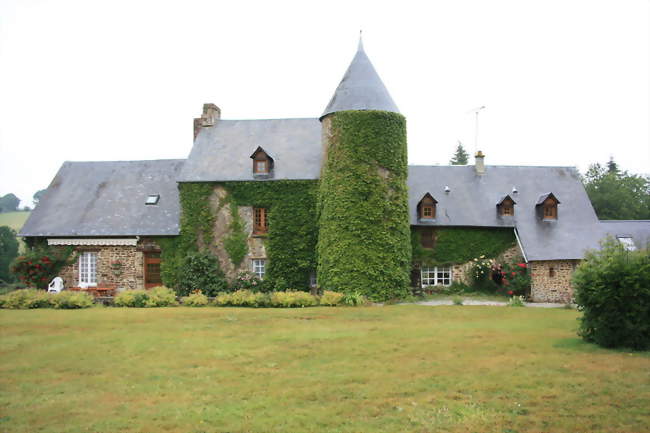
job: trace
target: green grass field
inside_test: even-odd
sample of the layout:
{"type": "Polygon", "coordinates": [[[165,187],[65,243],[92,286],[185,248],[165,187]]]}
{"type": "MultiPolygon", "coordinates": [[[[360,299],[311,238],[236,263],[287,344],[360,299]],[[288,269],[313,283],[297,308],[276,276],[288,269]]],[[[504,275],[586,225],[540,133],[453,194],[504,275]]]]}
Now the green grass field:
{"type": "Polygon", "coordinates": [[[187,308],[143,309],[98,308],[75,311],[37,310],[0,312],[0,432],[474,432],[649,432],[650,424],[650,354],[605,350],[583,342],[575,334],[579,312],[572,310],[493,307],[433,307],[404,305],[388,307],[283,309],[187,308]]]}

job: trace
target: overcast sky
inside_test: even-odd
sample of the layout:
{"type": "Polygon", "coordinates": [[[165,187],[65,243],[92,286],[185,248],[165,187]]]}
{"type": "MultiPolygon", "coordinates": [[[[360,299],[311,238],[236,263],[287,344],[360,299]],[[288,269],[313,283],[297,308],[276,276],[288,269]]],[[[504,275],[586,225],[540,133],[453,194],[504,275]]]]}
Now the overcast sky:
{"type": "Polygon", "coordinates": [[[474,117],[468,110],[485,104],[480,116],[479,147],[486,155],[486,164],[523,165],[572,165],[584,171],[591,162],[606,162],[612,155],[622,168],[638,173],[650,173],[650,4],[648,0],[473,1],[469,0],[425,1],[275,1],[0,0],[0,195],[13,192],[29,205],[34,191],[47,187],[64,160],[120,160],[186,158],[192,145],[192,118],[199,115],[203,102],[217,103],[226,119],[319,117],[356,51],[359,29],[363,29],[365,50],[408,122],[410,164],[447,164],[459,139],[474,153],[474,117]]]}

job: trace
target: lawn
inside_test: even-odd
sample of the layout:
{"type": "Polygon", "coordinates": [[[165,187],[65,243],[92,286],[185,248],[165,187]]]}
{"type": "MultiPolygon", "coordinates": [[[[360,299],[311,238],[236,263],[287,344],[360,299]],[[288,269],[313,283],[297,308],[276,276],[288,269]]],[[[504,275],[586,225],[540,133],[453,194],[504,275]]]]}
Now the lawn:
{"type": "Polygon", "coordinates": [[[575,310],[492,307],[394,305],[385,307],[284,309],[186,308],[144,309],[97,308],[77,311],[50,310],[0,311],[0,432],[504,432],[650,432],[650,354],[605,350],[582,342],[575,334],[578,314],[575,310]]]}

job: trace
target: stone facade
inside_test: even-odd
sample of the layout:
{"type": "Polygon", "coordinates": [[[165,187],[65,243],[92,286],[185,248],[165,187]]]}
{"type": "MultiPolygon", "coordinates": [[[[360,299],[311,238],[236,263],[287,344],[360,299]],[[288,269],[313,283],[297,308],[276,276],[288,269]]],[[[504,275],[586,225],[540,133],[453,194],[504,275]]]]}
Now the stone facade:
{"type": "Polygon", "coordinates": [[[534,302],[560,302],[567,303],[572,301],[573,297],[573,290],[571,282],[572,274],[580,260],[552,260],[550,261],[533,261],[529,262],[529,269],[531,273],[531,297],[534,302]]]}
{"type": "MultiPolygon", "coordinates": [[[[454,282],[460,282],[466,284],[471,284],[470,277],[470,273],[473,263],[472,261],[466,263],[453,265],[452,268],[452,276],[454,282]]],[[[521,250],[518,245],[514,245],[514,246],[506,250],[496,257],[495,261],[498,263],[511,263],[516,261],[518,262],[523,261],[523,257],[521,253],[521,250]]]]}
{"type": "MultiPolygon", "coordinates": [[[[144,289],[144,257],[145,251],[159,251],[159,247],[153,239],[143,239],[135,246],[81,246],[76,248],[76,253],[97,252],[97,279],[98,287],[110,287],[130,289],[144,289]],[[111,263],[119,262],[123,265],[118,269],[114,268],[111,263]]],[[[59,274],[64,280],[65,287],[79,287],[79,261],[75,260],[73,264],[63,268],[59,274]]]]}
{"type": "Polygon", "coordinates": [[[248,252],[241,264],[238,267],[233,264],[224,246],[224,239],[231,234],[231,229],[232,217],[230,205],[227,199],[227,192],[222,186],[216,185],[210,198],[210,204],[211,210],[215,216],[213,231],[214,242],[206,247],[219,259],[220,265],[228,280],[234,280],[239,272],[252,270],[252,259],[263,259],[267,258],[264,242],[265,236],[253,235],[253,226],[254,224],[253,207],[249,206],[239,206],[237,211],[244,227],[244,231],[247,235],[248,252]]]}

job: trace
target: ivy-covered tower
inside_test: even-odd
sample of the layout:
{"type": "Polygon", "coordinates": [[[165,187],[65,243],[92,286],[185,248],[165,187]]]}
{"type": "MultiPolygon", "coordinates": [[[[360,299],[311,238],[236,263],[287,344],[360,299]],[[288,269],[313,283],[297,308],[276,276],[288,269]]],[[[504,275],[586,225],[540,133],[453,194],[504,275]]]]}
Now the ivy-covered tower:
{"type": "Polygon", "coordinates": [[[408,212],[406,123],[366,54],[360,41],[358,50],[321,118],[324,156],[319,193],[320,224],[318,246],[318,284],[326,289],[348,292],[359,292],[374,300],[385,300],[404,295],[407,291],[411,261],[410,234],[408,212]]]}

